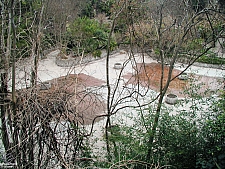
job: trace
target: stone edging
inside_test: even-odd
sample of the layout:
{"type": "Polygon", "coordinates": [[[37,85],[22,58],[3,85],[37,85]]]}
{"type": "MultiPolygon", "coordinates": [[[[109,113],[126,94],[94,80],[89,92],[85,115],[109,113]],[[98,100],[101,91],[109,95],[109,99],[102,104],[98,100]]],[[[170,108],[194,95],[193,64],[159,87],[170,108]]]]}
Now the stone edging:
{"type": "Polygon", "coordinates": [[[56,58],[55,62],[57,66],[64,67],[70,67],[74,65],[76,65],[74,64],[79,62],[78,59],[80,58],[76,59],[62,59],[56,58]]]}
{"type": "Polygon", "coordinates": [[[208,68],[220,69],[225,70],[225,65],[219,65],[213,64],[209,64],[197,62],[193,63],[194,66],[196,66],[208,68]]]}
{"type": "MultiPolygon", "coordinates": [[[[106,51],[102,51],[102,53],[100,57],[94,57],[91,55],[87,55],[82,58],[82,59],[81,61],[81,57],[72,58],[64,59],[60,59],[56,57],[56,58],[55,62],[57,66],[63,67],[67,67],[76,66],[76,65],[89,63],[93,61],[99,60],[107,56],[107,55],[106,51]]],[[[110,53],[110,55],[114,54],[118,51],[114,51],[110,53]]]]}
{"type": "MultiPolygon", "coordinates": [[[[216,64],[212,64],[197,62],[196,62],[191,65],[201,67],[209,68],[220,69],[225,70],[225,65],[223,64],[218,65],[216,64]]],[[[188,64],[188,60],[187,60],[183,58],[184,59],[178,59],[178,61],[179,63],[188,64]]],[[[154,55],[149,55],[150,57],[157,60],[157,57],[154,55]]],[[[165,59],[165,63],[167,60],[168,59],[165,59]]]]}
{"type": "MultiPolygon", "coordinates": [[[[106,57],[107,54],[106,51],[102,51],[102,53],[100,57],[94,57],[91,55],[87,55],[82,58],[82,62],[81,59],[81,57],[73,58],[64,59],[60,59],[56,57],[56,58],[55,62],[57,66],[64,67],[68,67],[75,66],[80,64],[84,64],[94,61],[99,60],[105,57],[106,57]]],[[[207,63],[204,63],[196,62],[192,64],[195,66],[210,68],[219,69],[225,70],[225,65],[205,64],[207,63]]],[[[114,54],[118,52],[118,50],[114,51],[113,50],[110,54],[110,55],[114,54]]]]}

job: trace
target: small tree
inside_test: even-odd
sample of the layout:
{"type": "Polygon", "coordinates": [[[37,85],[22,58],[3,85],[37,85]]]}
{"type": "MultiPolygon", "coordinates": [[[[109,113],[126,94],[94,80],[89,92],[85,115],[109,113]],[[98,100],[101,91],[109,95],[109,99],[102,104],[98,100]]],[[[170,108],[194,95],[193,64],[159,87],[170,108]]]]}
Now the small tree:
{"type": "Polygon", "coordinates": [[[69,26],[67,30],[67,36],[69,45],[70,44],[72,44],[73,48],[77,54],[77,56],[83,50],[88,53],[92,53],[96,50],[102,49],[106,47],[107,41],[107,32],[108,32],[107,28],[102,25],[102,28],[98,22],[92,19],[86,18],[78,18],[71,24],[69,26]]]}
{"type": "MultiPolygon", "coordinates": [[[[113,31],[116,26],[117,20],[123,12],[127,15],[126,21],[129,21],[126,34],[128,41],[129,55],[129,59],[125,61],[123,66],[131,62],[135,71],[136,75],[139,73],[140,69],[138,69],[137,62],[135,62],[134,53],[134,46],[139,42],[137,48],[144,53],[147,52],[145,45],[144,45],[147,40],[152,42],[150,47],[155,51],[155,56],[161,64],[161,70],[160,81],[158,87],[158,95],[146,104],[155,103],[154,111],[150,111],[149,115],[153,120],[144,124],[147,126],[146,136],[149,138],[145,145],[147,150],[146,155],[146,161],[153,162],[154,160],[154,149],[157,142],[153,141],[156,139],[158,132],[158,128],[161,122],[161,118],[163,112],[162,108],[164,97],[168,91],[171,82],[180,75],[172,76],[172,74],[174,67],[177,62],[182,62],[188,64],[181,73],[185,71],[194,63],[211,49],[215,47],[215,42],[225,33],[221,30],[217,31],[218,24],[221,24],[220,20],[225,16],[214,9],[214,5],[199,11],[193,10],[187,3],[174,1],[173,2],[167,1],[157,1],[146,3],[144,4],[151,9],[149,13],[146,13],[147,17],[142,20],[138,17],[134,18],[129,14],[133,12],[140,11],[135,8],[130,8],[130,1],[120,1],[117,3],[121,3],[120,7],[114,12],[116,18],[113,22],[113,31]],[[199,28],[202,24],[207,29],[205,34],[203,37],[199,36],[199,28]],[[142,34],[139,31],[144,29],[139,27],[144,25],[150,28],[155,28],[154,30],[150,29],[142,34]],[[165,71],[166,64],[170,65],[168,71],[165,71]],[[141,38],[137,36],[139,32],[142,35],[141,38]],[[146,24],[139,24],[143,22],[146,24]],[[182,12],[180,9],[182,7],[182,12]]],[[[119,80],[117,80],[113,89],[108,81],[108,98],[107,102],[108,106],[108,118],[106,128],[111,125],[110,121],[110,117],[120,110],[127,106],[120,107],[120,103],[129,98],[137,98],[135,100],[141,110],[145,104],[141,103],[139,100],[146,95],[141,94],[140,89],[140,84],[141,78],[135,75],[137,87],[132,89],[134,90],[128,92],[130,95],[122,95],[126,88],[119,93],[124,97],[117,99],[115,95],[118,89],[119,80]]],[[[145,71],[144,55],[142,52],[143,64],[143,70],[145,71]]],[[[145,73],[149,82],[151,75],[147,75],[148,72],[145,73]]],[[[119,75],[118,79],[120,79],[123,69],[122,69],[119,75]]],[[[108,70],[107,72],[107,79],[109,79],[108,70]]],[[[109,65],[107,63],[106,69],[107,71],[109,65]]],[[[108,148],[107,149],[109,152],[109,147],[107,143],[108,148]]],[[[137,8],[142,6],[137,6],[137,8]]]]}

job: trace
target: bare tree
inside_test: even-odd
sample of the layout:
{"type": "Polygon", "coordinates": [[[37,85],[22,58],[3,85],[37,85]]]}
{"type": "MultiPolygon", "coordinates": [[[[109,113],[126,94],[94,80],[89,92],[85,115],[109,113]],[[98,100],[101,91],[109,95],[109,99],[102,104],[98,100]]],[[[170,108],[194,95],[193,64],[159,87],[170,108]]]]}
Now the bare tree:
{"type": "MultiPolygon", "coordinates": [[[[129,93],[129,95],[120,93],[120,99],[116,98],[115,92],[118,91],[118,86],[123,70],[122,69],[113,88],[109,81],[108,61],[109,57],[107,57],[106,66],[106,70],[108,91],[107,110],[106,135],[106,144],[109,157],[110,155],[109,143],[107,140],[107,131],[111,124],[110,121],[110,117],[128,106],[121,107],[120,104],[124,102],[128,98],[136,100],[137,106],[131,106],[142,109],[146,104],[150,105],[154,101],[156,104],[155,111],[148,116],[154,116],[154,120],[152,124],[145,124],[152,127],[146,128],[149,135],[148,144],[147,142],[148,151],[146,155],[146,160],[151,162],[153,144],[159,123],[163,101],[166,94],[172,81],[185,71],[202,56],[207,54],[209,50],[215,47],[215,42],[224,34],[223,30],[217,30],[217,24],[224,19],[223,14],[219,13],[212,4],[201,10],[194,11],[190,5],[184,1],[180,2],[176,1],[153,1],[144,3],[144,5],[140,5],[132,1],[119,1],[116,3],[120,3],[119,10],[115,12],[116,16],[112,23],[112,30],[117,26],[119,20],[125,21],[125,30],[124,34],[129,41],[129,59],[123,64],[124,68],[128,62],[132,62],[134,68],[136,73],[134,78],[136,78],[137,89],[133,88],[129,93]],[[150,76],[145,68],[144,63],[145,54],[150,52],[150,56],[157,59],[161,65],[161,69],[160,82],[157,90],[159,94],[149,102],[144,104],[139,101],[146,96],[141,94],[140,88],[142,79],[138,77],[140,71],[135,60],[134,53],[136,50],[141,51],[143,59],[142,68],[146,73],[146,77],[150,82],[151,80],[150,76]],[[175,76],[172,75],[176,63],[180,63],[181,62],[187,65],[184,70],[175,76]],[[150,10],[142,17],[134,17],[141,9],[145,9],[146,6],[150,10]],[[202,26],[204,27],[204,33],[200,34],[202,26]],[[166,67],[169,67],[168,71],[164,71],[166,67]],[[157,51],[154,55],[152,51],[157,51]],[[122,20],[121,17],[125,17],[122,20]]],[[[111,33],[109,37],[113,36],[111,33]]],[[[115,143],[113,143],[115,148],[115,143]]]]}

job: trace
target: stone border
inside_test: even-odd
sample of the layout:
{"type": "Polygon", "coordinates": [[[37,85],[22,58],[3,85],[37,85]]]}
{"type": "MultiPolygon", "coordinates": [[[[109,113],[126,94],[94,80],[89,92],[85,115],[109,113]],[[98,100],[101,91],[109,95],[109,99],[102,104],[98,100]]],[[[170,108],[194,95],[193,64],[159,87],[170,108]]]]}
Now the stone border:
{"type": "Polygon", "coordinates": [[[196,62],[192,64],[195,66],[196,66],[208,68],[220,69],[225,70],[225,65],[220,64],[222,65],[211,64],[196,62]]]}
{"type": "MultiPolygon", "coordinates": [[[[225,65],[223,64],[217,65],[219,64],[212,64],[197,62],[196,62],[191,65],[195,66],[209,68],[220,69],[225,70],[225,65]]],[[[188,60],[184,58],[179,58],[177,64],[178,62],[184,64],[188,64],[188,60]]],[[[157,57],[154,55],[147,55],[150,57],[156,60],[157,60],[157,57]]],[[[168,59],[165,59],[165,64],[169,62],[168,59]]]]}
{"type": "MultiPolygon", "coordinates": [[[[99,60],[107,56],[107,54],[106,50],[102,50],[102,53],[100,57],[94,57],[90,54],[83,57],[81,62],[81,57],[73,58],[63,59],[59,59],[61,58],[56,57],[56,61],[55,62],[57,66],[63,67],[67,67],[76,66],[76,65],[88,63],[94,61],[99,60]]],[[[209,68],[220,69],[225,70],[225,65],[208,64],[204,63],[197,62],[193,63],[193,66],[196,66],[209,68]]],[[[113,51],[109,54],[111,55],[119,52],[119,50],[114,50],[116,51],[113,51]]],[[[181,63],[188,63],[186,62],[188,61],[180,59],[181,63]]],[[[156,57],[152,55],[149,55],[151,58],[156,59],[156,57]]]]}
{"type": "MultiPolygon", "coordinates": [[[[55,62],[57,66],[64,67],[68,67],[75,66],[81,64],[86,64],[93,61],[99,60],[107,56],[107,52],[104,50],[101,51],[102,53],[100,57],[94,57],[90,54],[83,57],[81,61],[81,57],[71,58],[65,59],[61,59],[57,57],[56,58],[55,62]]],[[[116,53],[119,51],[113,51],[109,54],[111,55],[116,53]]]]}
{"type": "Polygon", "coordinates": [[[70,67],[75,65],[75,62],[77,65],[79,57],[78,59],[64,59],[56,58],[55,62],[57,66],[64,67],[70,67]]]}

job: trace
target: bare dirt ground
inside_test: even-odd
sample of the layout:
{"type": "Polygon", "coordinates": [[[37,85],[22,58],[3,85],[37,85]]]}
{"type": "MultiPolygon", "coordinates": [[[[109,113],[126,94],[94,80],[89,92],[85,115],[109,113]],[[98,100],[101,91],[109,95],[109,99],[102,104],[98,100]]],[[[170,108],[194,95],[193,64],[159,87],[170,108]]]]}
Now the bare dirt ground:
{"type": "MultiPolygon", "coordinates": [[[[182,97],[184,96],[184,90],[188,89],[192,85],[196,85],[196,89],[199,94],[202,94],[208,89],[215,91],[219,89],[222,89],[221,83],[223,79],[221,78],[217,78],[213,77],[190,74],[189,76],[190,80],[181,80],[177,78],[174,79],[170,84],[167,92],[175,94],[182,97]],[[201,87],[199,88],[197,90],[197,87],[201,87]]],[[[161,64],[157,63],[149,63],[147,64],[138,64],[138,73],[135,75],[128,74],[124,76],[124,78],[129,79],[127,83],[128,84],[136,84],[140,83],[141,85],[145,87],[149,87],[154,90],[158,92],[159,90],[161,79],[162,72],[162,68],[161,64]]],[[[164,71],[163,86],[165,86],[168,76],[169,68],[168,66],[164,66],[164,71]]],[[[172,79],[178,75],[181,71],[176,69],[173,69],[172,75],[172,79]]]]}
{"type": "MultiPolygon", "coordinates": [[[[69,106],[73,111],[67,114],[64,118],[68,118],[72,120],[78,121],[82,124],[91,124],[94,118],[99,115],[104,114],[105,106],[105,104],[101,97],[97,95],[96,94],[86,90],[87,87],[101,86],[105,82],[101,80],[85,74],[81,73],[79,74],[71,74],[67,76],[60,77],[56,79],[51,80],[51,81],[53,85],[49,91],[47,92],[51,92],[62,91],[70,95],[68,99],[69,106]]],[[[100,118],[99,117],[96,121],[100,120],[100,118]]]]}

